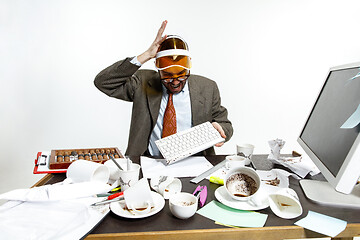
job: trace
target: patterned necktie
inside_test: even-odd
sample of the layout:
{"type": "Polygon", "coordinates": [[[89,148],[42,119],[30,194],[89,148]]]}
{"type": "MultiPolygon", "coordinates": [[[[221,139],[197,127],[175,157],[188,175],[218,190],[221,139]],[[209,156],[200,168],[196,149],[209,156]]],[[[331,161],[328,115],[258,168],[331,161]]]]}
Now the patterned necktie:
{"type": "Polygon", "coordinates": [[[167,106],[165,110],[163,121],[163,125],[162,138],[169,136],[177,132],[176,121],[176,114],[175,109],[173,103],[173,94],[169,92],[169,96],[167,106]]]}

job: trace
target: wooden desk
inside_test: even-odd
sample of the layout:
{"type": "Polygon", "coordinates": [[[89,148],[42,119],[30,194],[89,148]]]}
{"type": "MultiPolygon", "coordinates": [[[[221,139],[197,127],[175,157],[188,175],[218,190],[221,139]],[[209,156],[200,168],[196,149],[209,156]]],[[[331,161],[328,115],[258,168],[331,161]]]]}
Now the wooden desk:
{"type": "MultiPolygon", "coordinates": [[[[86,238],[87,240],[100,239],[139,239],[143,240],[152,239],[179,239],[183,240],[188,239],[200,239],[213,240],[240,239],[290,239],[324,237],[326,236],[302,228],[294,225],[294,222],[306,216],[309,210],[321,213],[348,221],[347,227],[343,232],[338,235],[336,239],[352,239],[353,236],[360,236],[360,209],[347,209],[324,206],[313,203],[305,197],[298,181],[290,177],[290,187],[294,189],[298,194],[304,210],[304,212],[299,218],[288,220],[279,218],[273,214],[270,208],[258,211],[269,215],[264,228],[230,228],[215,224],[212,220],[206,218],[198,214],[187,220],[181,220],[174,217],[169,210],[168,201],[162,211],[150,217],[141,219],[124,219],[110,212],[91,232],[86,238]]],[[[65,174],[49,174],[34,185],[36,186],[58,182],[65,178],[65,174]]],[[[211,183],[207,180],[203,180],[199,184],[208,186],[208,194],[207,203],[215,199],[214,192],[219,185],[211,183]]],[[[257,166],[262,166],[262,169],[267,170],[273,167],[271,163],[265,159],[267,155],[255,155],[253,161],[258,162],[257,166]]],[[[190,178],[181,178],[183,186],[182,191],[189,192],[193,192],[197,185],[189,182],[190,178]]],[[[207,157],[209,161],[215,164],[223,160],[225,156],[212,156],[207,157]]],[[[135,162],[139,162],[140,157],[130,157],[135,162]]],[[[321,179],[321,174],[315,177],[321,179]]]]}

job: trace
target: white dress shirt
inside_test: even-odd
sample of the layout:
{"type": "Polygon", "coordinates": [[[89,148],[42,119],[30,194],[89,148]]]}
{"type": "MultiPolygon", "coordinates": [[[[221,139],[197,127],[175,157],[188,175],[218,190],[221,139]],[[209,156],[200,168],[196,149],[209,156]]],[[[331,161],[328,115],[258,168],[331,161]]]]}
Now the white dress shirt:
{"type": "MultiPolygon", "coordinates": [[[[192,127],[192,123],[191,121],[192,117],[191,110],[191,106],[189,90],[187,81],[183,89],[178,93],[173,95],[173,102],[176,114],[177,128],[177,132],[183,131],[192,127]]],[[[168,100],[169,96],[166,87],[162,85],[163,92],[161,102],[159,113],[157,121],[151,134],[148,148],[149,152],[153,156],[162,156],[154,141],[161,139],[163,126],[163,119],[168,100]]],[[[138,60],[136,56],[129,62],[138,66],[142,65],[138,60]]]]}
{"type": "MultiPolygon", "coordinates": [[[[187,82],[181,92],[173,95],[173,102],[176,114],[177,132],[183,131],[192,127],[192,123],[191,121],[192,117],[191,110],[190,96],[187,82]]],[[[166,88],[162,84],[163,92],[159,113],[156,124],[151,134],[148,148],[149,152],[152,156],[161,156],[161,154],[157,147],[155,143],[156,140],[161,139],[163,126],[163,119],[168,100],[169,96],[166,88]]]]}

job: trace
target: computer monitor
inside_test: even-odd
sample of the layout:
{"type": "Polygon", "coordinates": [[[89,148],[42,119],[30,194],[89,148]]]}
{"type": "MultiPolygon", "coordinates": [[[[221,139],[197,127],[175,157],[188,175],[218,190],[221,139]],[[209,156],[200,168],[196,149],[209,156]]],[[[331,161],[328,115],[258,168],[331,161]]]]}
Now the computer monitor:
{"type": "Polygon", "coordinates": [[[356,185],[360,175],[360,81],[360,62],[331,68],[329,71],[321,90],[309,115],[298,139],[298,142],[307,154],[319,169],[327,181],[301,180],[300,184],[306,196],[316,202],[325,204],[354,207],[360,207],[360,187],[353,187],[356,185]]]}

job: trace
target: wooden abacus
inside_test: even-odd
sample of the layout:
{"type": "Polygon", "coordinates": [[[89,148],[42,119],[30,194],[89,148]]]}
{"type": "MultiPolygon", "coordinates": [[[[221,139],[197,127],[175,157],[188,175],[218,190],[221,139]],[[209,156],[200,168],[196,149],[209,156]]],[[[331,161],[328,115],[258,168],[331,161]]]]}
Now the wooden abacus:
{"type": "Polygon", "coordinates": [[[109,157],[112,156],[115,158],[123,158],[124,156],[122,155],[117,147],[107,147],[105,148],[100,148],[78,149],[72,149],[52,150],[50,158],[49,167],[51,169],[67,169],[72,162],[80,159],[85,160],[91,161],[99,163],[103,163],[111,158],[109,157]]]}

